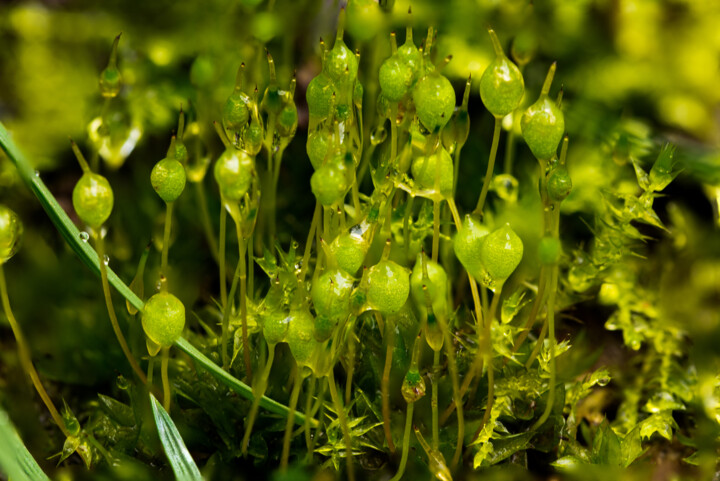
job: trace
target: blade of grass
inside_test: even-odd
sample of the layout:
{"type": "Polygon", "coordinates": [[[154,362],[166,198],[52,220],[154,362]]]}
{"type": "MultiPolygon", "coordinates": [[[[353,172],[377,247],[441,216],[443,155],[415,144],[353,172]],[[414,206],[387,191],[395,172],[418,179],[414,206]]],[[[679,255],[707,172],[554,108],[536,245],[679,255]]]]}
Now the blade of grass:
{"type": "Polygon", "coordinates": [[[203,479],[195,462],[186,447],[183,440],[174,423],[167,412],[152,394],[150,394],[153,415],[159,436],[171,467],[178,481],[202,481],[203,479]]]}
{"type": "MultiPolygon", "coordinates": [[[[100,276],[100,265],[96,251],[87,242],[83,241],[77,228],[38,175],[34,171],[29,162],[12,140],[5,126],[0,121],[0,146],[17,169],[22,180],[35,195],[57,229],[68,244],[86,266],[90,268],[96,275],[100,276]]],[[[180,349],[215,376],[218,380],[240,395],[248,399],[253,400],[252,388],[224,371],[194,347],[185,339],[181,337],[175,344],[180,349]]],[[[134,307],[139,311],[143,311],[144,303],[109,267],[107,272],[110,284],[134,307]]],[[[264,396],[260,400],[261,407],[271,412],[286,417],[290,414],[288,407],[264,396]]],[[[306,420],[303,413],[295,412],[295,423],[302,426],[306,420]]],[[[310,422],[313,427],[320,425],[317,420],[311,418],[310,422]]]]}
{"type": "Polygon", "coordinates": [[[23,443],[12,424],[6,412],[0,408],[0,478],[3,474],[14,481],[49,481],[49,479],[42,470],[23,443]]]}

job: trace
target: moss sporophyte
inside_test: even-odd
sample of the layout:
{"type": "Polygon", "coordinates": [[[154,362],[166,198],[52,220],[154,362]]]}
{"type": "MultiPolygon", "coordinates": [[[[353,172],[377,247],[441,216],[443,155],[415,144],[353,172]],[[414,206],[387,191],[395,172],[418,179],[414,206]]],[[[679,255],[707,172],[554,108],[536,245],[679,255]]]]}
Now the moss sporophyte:
{"type": "MultiPolygon", "coordinates": [[[[288,54],[258,40],[237,51],[244,59],[202,53],[188,65],[187,87],[195,93],[185,112],[180,106],[175,131],[165,133],[163,150],[148,165],[138,190],[152,194],[148,209],[165,209],[157,263],[149,245],[142,255],[136,276],[128,288],[108,265],[127,261],[126,209],[112,218],[113,208],[134,202],[112,192],[127,192],[122,170],[106,177],[97,152],[87,162],[79,146],[70,141],[82,171],[72,193],[73,210],[88,232],[78,237],[48,190],[23,171],[24,160],[12,146],[9,155],[77,253],[100,275],[105,306],[126,365],[116,367],[132,405],[101,399],[110,416],[101,425],[132,431],[132,440],[111,441],[100,434],[96,415],[59,414],[32,363],[30,350],[12,313],[3,268],[19,248],[24,230],[18,214],[0,204],[0,295],[17,344],[21,365],[74,452],[112,465],[132,451],[142,463],[156,464],[155,442],[141,428],[148,395],[155,396],[154,363],[160,354],[163,408],[193,443],[192,450],[166,450],[171,467],[195,465],[191,453],[220,474],[248,463],[278,468],[291,480],[293,464],[331,469],[354,481],[357,470],[398,481],[425,469],[442,481],[494,464],[528,462],[527,451],[561,452],[587,464],[601,456],[577,438],[579,417],[593,415],[578,408],[603,378],[586,368],[562,372],[555,358],[571,348],[557,341],[558,314],[588,294],[572,280],[602,281],[601,296],[605,305],[617,304],[621,313],[611,326],[631,336],[629,324],[658,314],[616,286],[629,282],[621,261],[633,240],[646,240],[635,223],[664,227],[652,208],[652,200],[677,174],[672,147],[665,148],[648,174],[636,159],[633,164],[641,194],[627,190],[608,202],[596,229],[592,255],[571,244],[560,227],[561,208],[574,201],[575,164],[567,165],[568,145],[562,103],[549,95],[558,65],[551,63],[536,102],[526,101],[543,79],[522,73],[534,56],[536,37],[517,35],[508,58],[493,28],[483,38],[487,66],[474,84],[468,72],[450,74],[451,55],[436,61],[439,43],[433,26],[418,45],[413,36],[413,16],[392,18],[393,1],[350,0],[339,14],[332,46],[321,40],[315,68],[294,73],[288,54]],[[493,128],[484,148],[473,142],[473,161],[460,155],[471,138],[470,102],[483,103],[493,128]],[[509,132],[504,173],[494,169],[504,124],[509,132]],[[110,285],[126,298],[129,316],[117,317],[110,285]],[[385,22],[405,27],[404,44],[385,32],[385,22]],[[512,171],[515,156],[536,168],[512,171]],[[528,147],[513,152],[513,136],[521,135],[528,147]],[[144,279],[151,276],[155,289],[145,298],[144,279]],[[459,106],[454,87],[465,87],[459,106]],[[305,136],[305,148],[298,147],[295,135],[305,136]],[[197,249],[205,242],[208,263],[197,249]],[[288,181],[304,186],[277,189],[288,181]],[[212,180],[204,179],[212,162],[212,180]],[[289,165],[281,165],[287,148],[289,165]]],[[[143,79],[131,67],[124,76],[118,56],[119,35],[98,84],[103,105],[97,135],[114,136],[110,102],[122,104],[143,79]]],[[[271,37],[272,17],[254,26],[271,37]]],[[[245,1],[241,7],[252,13],[259,2],[245,1]]],[[[601,428],[582,425],[588,436],[601,428]]],[[[627,429],[622,442],[633,442],[627,429]]]]}

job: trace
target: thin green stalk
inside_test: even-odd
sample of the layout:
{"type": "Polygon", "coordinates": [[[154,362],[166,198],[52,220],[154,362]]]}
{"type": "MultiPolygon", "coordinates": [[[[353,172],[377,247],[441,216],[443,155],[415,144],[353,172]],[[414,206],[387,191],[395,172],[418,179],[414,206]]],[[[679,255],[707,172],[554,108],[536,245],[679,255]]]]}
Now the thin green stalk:
{"type": "Polygon", "coordinates": [[[495,318],[502,293],[502,285],[500,285],[493,297],[489,310],[484,327],[483,344],[482,349],[484,353],[485,361],[487,367],[488,383],[488,397],[485,411],[482,422],[475,434],[472,440],[476,439],[482,429],[489,419],[491,410],[494,402],[494,373],[492,341],[491,337],[492,329],[492,323],[495,318]]]}
{"type": "MultiPolygon", "coordinates": [[[[225,304],[223,311],[222,323],[221,346],[221,357],[223,361],[223,369],[228,370],[230,366],[230,358],[227,352],[227,346],[229,335],[229,321],[232,308],[232,303],[229,302],[225,304]]],[[[237,288],[239,282],[241,265],[242,264],[238,263],[235,271],[231,285],[229,296],[230,299],[234,299],[237,288]]]]}
{"type": "MultiPolygon", "coordinates": [[[[543,267],[540,274],[540,279],[537,294],[527,321],[521,333],[515,341],[510,353],[514,355],[522,345],[528,336],[532,327],[536,320],[540,307],[544,301],[546,287],[548,280],[547,269],[543,267]]],[[[505,364],[507,361],[506,357],[505,364]]]]}
{"type": "Polygon", "coordinates": [[[195,182],[195,189],[198,200],[202,223],[207,243],[211,253],[211,255],[216,262],[219,262],[218,245],[214,235],[208,209],[205,191],[204,184],[201,180],[200,182],[195,182]]]}
{"type": "Polygon", "coordinates": [[[439,245],[440,223],[440,202],[437,200],[433,200],[433,228],[432,251],[432,261],[437,263],[439,252],[439,245]]]}
{"type": "Polygon", "coordinates": [[[409,450],[410,436],[412,426],[415,403],[409,403],[407,407],[405,425],[401,458],[400,464],[397,472],[390,481],[400,481],[403,477],[407,462],[409,450]]]}
{"type": "Polygon", "coordinates": [[[236,230],[238,239],[239,259],[239,264],[238,268],[240,277],[240,308],[242,328],[243,356],[245,367],[246,375],[249,381],[252,382],[252,371],[249,347],[247,323],[247,270],[245,260],[245,245],[241,223],[236,220],[236,230]]]}
{"type": "Polygon", "coordinates": [[[393,352],[395,345],[395,331],[388,322],[388,329],[386,335],[386,353],[382,379],[381,380],[381,395],[382,405],[383,427],[386,440],[391,453],[394,453],[396,449],[392,437],[390,419],[390,396],[389,392],[390,374],[392,364],[393,352]]]}
{"type": "Polygon", "coordinates": [[[558,266],[554,265],[552,275],[551,273],[550,290],[547,308],[547,315],[548,335],[550,354],[550,375],[548,399],[544,412],[534,425],[532,429],[536,429],[543,425],[548,418],[552,410],[555,396],[556,374],[555,346],[556,342],[555,333],[555,321],[554,317],[555,305],[555,301],[557,289],[558,271],[558,266]]]}
{"type": "Polygon", "coordinates": [[[53,420],[66,437],[70,435],[66,428],[61,416],[55,406],[52,400],[46,391],[32,362],[30,351],[19,324],[15,318],[12,312],[9,300],[3,266],[0,262],[0,295],[2,299],[3,309],[10,325],[18,345],[18,352],[21,365],[26,373],[30,378],[36,390],[50,413],[53,420]]]}
{"type": "Polygon", "coordinates": [[[260,401],[266,390],[268,380],[274,359],[275,349],[275,345],[268,345],[268,356],[260,378],[256,380],[256,385],[253,389],[254,397],[250,411],[247,418],[245,431],[242,443],[242,454],[246,455],[249,442],[253,427],[258,411],[260,401]]]}
{"type": "Polygon", "coordinates": [[[347,376],[345,388],[345,404],[349,405],[352,399],[352,387],[354,372],[356,349],[354,329],[355,323],[351,321],[350,329],[348,334],[347,345],[347,376]]]}
{"type": "Polygon", "coordinates": [[[105,262],[105,250],[103,233],[99,231],[96,242],[97,254],[100,259],[104,259],[100,263],[100,271],[102,287],[108,312],[113,330],[124,354],[133,369],[143,384],[146,384],[147,380],[143,372],[129,348],[119,325],[114,308],[108,280],[107,266],[105,262]]]}
{"type": "Polygon", "coordinates": [[[221,201],[221,205],[219,233],[219,277],[220,283],[221,303],[224,308],[227,304],[227,297],[226,258],[225,254],[226,246],[226,235],[227,213],[223,201],[221,201]]]}
{"type": "Polygon", "coordinates": [[[431,388],[432,392],[431,399],[432,433],[432,445],[435,450],[439,449],[439,424],[438,401],[438,387],[437,382],[440,372],[440,356],[441,350],[434,351],[433,362],[433,375],[431,379],[431,388]]]}
{"type": "MultiPolygon", "coordinates": [[[[284,434],[280,468],[283,472],[287,470],[293,422],[292,424],[292,417],[288,417],[284,434]]],[[[301,367],[297,366],[295,370],[294,382],[289,405],[291,414],[295,411],[298,401],[301,387],[303,382],[303,378],[300,373],[301,367]]]]}
{"type": "Polygon", "coordinates": [[[345,411],[336,388],[333,370],[331,368],[327,379],[332,400],[339,419],[339,421],[342,431],[346,450],[346,454],[348,478],[349,481],[355,481],[353,458],[352,443],[345,411]]]}
{"type": "Polygon", "coordinates": [[[168,374],[169,352],[169,347],[162,348],[161,359],[161,376],[163,388],[163,405],[164,409],[168,412],[170,411],[171,401],[171,395],[169,379],[168,374]]]}
{"type": "Polygon", "coordinates": [[[169,201],[166,205],[166,213],[164,229],[163,241],[161,259],[161,276],[164,276],[167,280],[168,274],[168,257],[170,238],[172,219],[172,215],[174,203],[169,201]]]}
{"type": "Polygon", "coordinates": [[[488,165],[481,192],[477,205],[473,213],[478,215],[482,215],[484,205],[492,176],[498,148],[502,119],[496,117],[495,122],[492,143],[488,165]]]}
{"type": "Polygon", "coordinates": [[[547,322],[544,322],[540,334],[539,334],[534,348],[527,360],[525,365],[526,369],[530,369],[530,368],[536,359],[542,349],[543,343],[547,333],[548,326],[547,322]]]}

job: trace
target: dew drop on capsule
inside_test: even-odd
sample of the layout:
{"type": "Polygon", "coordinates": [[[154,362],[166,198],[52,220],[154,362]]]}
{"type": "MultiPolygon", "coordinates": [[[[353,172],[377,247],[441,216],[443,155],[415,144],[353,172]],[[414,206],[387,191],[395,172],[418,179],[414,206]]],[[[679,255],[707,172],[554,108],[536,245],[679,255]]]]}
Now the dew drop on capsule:
{"type": "Polygon", "coordinates": [[[79,232],[79,236],[80,240],[84,242],[88,242],[89,238],[90,237],[88,233],[84,231],[79,232]]]}

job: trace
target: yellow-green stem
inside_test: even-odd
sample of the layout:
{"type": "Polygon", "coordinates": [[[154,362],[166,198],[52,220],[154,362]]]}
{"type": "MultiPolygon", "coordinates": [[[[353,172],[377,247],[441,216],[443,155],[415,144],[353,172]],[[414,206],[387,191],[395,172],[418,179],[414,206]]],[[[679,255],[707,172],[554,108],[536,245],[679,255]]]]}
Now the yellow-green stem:
{"type": "Polygon", "coordinates": [[[108,312],[113,330],[124,354],[134,371],[143,384],[146,384],[147,379],[129,348],[119,325],[114,308],[108,280],[107,267],[105,260],[105,248],[102,230],[97,236],[96,247],[99,260],[102,287],[108,312]]]}
{"type": "Polygon", "coordinates": [[[488,165],[481,192],[474,213],[481,216],[488,191],[494,168],[498,148],[502,119],[497,117],[496,116],[495,121],[492,143],[488,165]]]}
{"type": "Polygon", "coordinates": [[[415,403],[409,403],[407,409],[406,414],[405,427],[403,437],[403,441],[401,459],[397,472],[390,481],[399,481],[403,477],[408,457],[411,431],[413,419],[414,407],[415,403]]]}
{"type": "Polygon", "coordinates": [[[166,411],[170,413],[171,401],[171,395],[169,379],[168,375],[169,353],[169,347],[163,347],[161,355],[161,376],[163,388],[163,406],[166,411]]]}
{"type": "Polygon", "coordinates": [[[260,377],[256,382],[253,392],[254,397],[250,412],[248,414],[244,436],[242,442],[242,454],[246,455],[249,442],[255,420],[258,412],[260,400],[265,393],[267,386],[268,380],[274,359],[275,349],[275,344],[269,345],[268,346],[268,356],[264,367],[260,377]]]}
{"type": "Polygon", "coordinates": [[[164,276],[167,280],[168,274],[168,257],[170,238],[172,219],[172,215],[174,203],[170,202],[166,204],[166,213],[164,229],[163,241],[161,259],[161,276],[164,276]]]}
{"type": "Polygon", "coordinates": [[[396,449],[392,437],[390,419],[390,397],[389,393],[390,373],[392,364],[393,352],[395,345],[395,331],[388,323],[388,331],[386,335],[386,354],[384,368],[381,383],[382,412],[383,416],[383,427],[386,440],[391,453],[394,453],[396,449]]]}
{"type": "Polygon", "coordinates": [[[219,228],[219,246],[218,244],[219,251],[218,255],[219,259],[219,275],[221,299],[221,303],[224,308],[227,304],[227,297],[226,258],[225,254],[226,246],[226,235],[227,213],[226,209],[224,205],[224,201],[221,201],[220,223],[219,228]]]}
{"type": "Polygon", "coordinates": [[[337,388],[335,384],[333,369],[331,369],[327,378],[331,396],[334,406],[339,418],[339,422],[342,430],[346,450],[346,454],[348,478],[349,481],[355,481],[353,458],[352,443],[345,411],[337,392],[337,388]]]}
{"type": "Polygon", "coordinates": [[[283,448],[281,458],[281,470],[286,472],[288,464],[290,445],[293,423],[294,416],[298,401],[303,378],[300,373],[302,368],[298,365],[295,370],[295,376],[289,404],[290,414],[287,421],[283,441],[283,448]]]}
{"type": "Polygon", "coordinates": [[[66,428],[61,416],[41,382],[38,374],[33,365],[29,348],[26,342],[22,331],[12,312],[9,300],[4,272],[1,262],[0,265],[0,295],[2,298],[3,309],[8,320],[18,345],[18,352],[21,365],[26,373],[30,378],[36,390],[50,413],[53,420],[66,437],[70,435],[66,428]]]}
{"type": "Polygon", "coordinates": [[[252,382],[252,371],[249,347],[247,321],[247,270],[245,260],[245,244],[240,221],[236,221],[236,230],[238,239],[239,259],[240,291],[240,309],[242,328],[243,356],[247,379],[252,382]]]}
{"type": "Polygon", "coordinates": [[[532,429],[536,429],[543,425],[548,418],[552,410],[555,396],[556,373],[555,350],[556,339],[555,336],[555,325],[554,320],[555,300],[557,288],[558,266],[554,265],[552,275],[551,273],[550,289],[547,308],[547,315],[548,335],[550,354],[550,378],[548,386],[549,390],[547,403],[544,412],[534,425],[532,429]]]}
{"type": "Polygon", "coordinates": [[[438,401],[438,390],[437,379],[440,373],[440,350],[434,351],[433,362],[433,373],[431,381],[431,390],[432,388],[431,403],[432,429],[432,445],[435,450],[439,449],[439,424],[438,401]]]}

